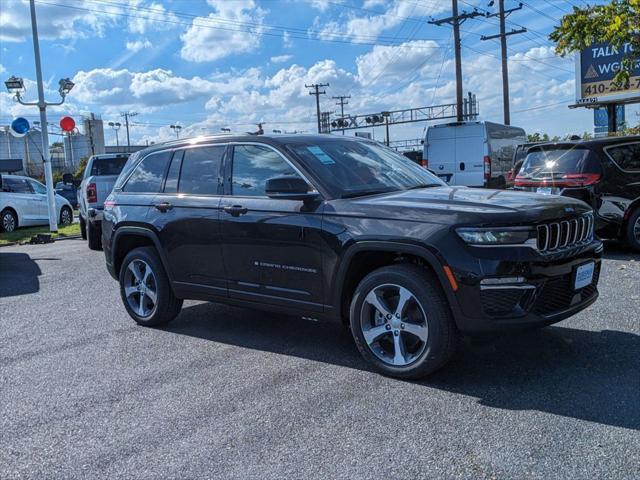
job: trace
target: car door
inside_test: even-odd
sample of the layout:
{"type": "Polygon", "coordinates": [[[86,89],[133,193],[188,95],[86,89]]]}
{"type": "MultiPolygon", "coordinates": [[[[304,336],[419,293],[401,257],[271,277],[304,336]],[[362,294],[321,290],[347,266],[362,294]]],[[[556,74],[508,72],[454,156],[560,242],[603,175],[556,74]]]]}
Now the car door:
{"type": "Polygon", "coordinates": [[[19,220],[19,226],[37,225],[40,222],[38,210],[39,206],[35,199],[35,195],[31,185],[26,178],[6,176],[3,179],[2,186],[7,203],[15,208],[18,214],[19,220]]]}
{"type": "Polygon", "coordinates": [[[618,224],[622,223],[625,214],[629,215],[628,208],[634,201],[640,199],[640,142],[628,142],[603,148],[606,157],[602,161],[603,177],[599,187],[599,194],[601,202],[598,214],[608,220],[618,224]]]}
{"type": "Polygon", "coordinates": [[[270,199],[265,192],[265,183],[268,178],[286,175],[302,175],[284,155],[274,148],[265,144],[233,144],[225,170],[225,193],[221,201],[222,250],[230,297],[314,311],[322,311],[322,239],[321,234],[322,214],[322,203],[306,204],[301,201],[286,199],[270,199]]]}
{"type": "Polygon", "coordinates": [[[48,211],[47,190],[44,185],[30,178],[26,181],[28,181],[33,191],[32,198],[34,203],[33,205],[35,214],[38,220],[39,221],[48,223],[48,217],[49,219],[48,211]]]}
{"type": "Polygon", "coordinates": [[[155,196],[153,205],[148,214],[149,222],[155,227],[173,277],[174,287],[179,293],[184,292],[185,296],[201,293],[205,295],[226,296],[227,292],[225,273],[220,242],[219,205],[222,192],[222,172],[223,158],[227,148],[226,144],[196,146],[175,150],[162,191],[155,196]]]}

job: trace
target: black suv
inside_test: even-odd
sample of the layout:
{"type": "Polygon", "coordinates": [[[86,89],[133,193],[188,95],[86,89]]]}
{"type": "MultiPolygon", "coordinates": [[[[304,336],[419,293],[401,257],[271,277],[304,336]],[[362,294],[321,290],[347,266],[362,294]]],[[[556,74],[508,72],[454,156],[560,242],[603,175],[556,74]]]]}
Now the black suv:
{"type": "Polygon", "coordinates": [[[421,377],[441,367],[452,355],[458,333],[477,334],[512,328],[545,326],[569,317],[596,301],[602,245],[593,235],[593,212],[587,204],[575,199],[511,191],[449,187],[425,169],[389,149],[369,140],[326,135],[241,136],[204,137],[158,145],[132,155],[105,204],[102,239],[108,270],[120,283],[122,300],[131,318],[146,326],[168,323],[179,314],[183,299],[197,299],[258,308],[310,318],[336,319],[348,323],[361,354],[385,374],[406,378],[421,377]]]}
{"type": "Polygon", "coordinates": [[[597,139],[585,141],[549,143],[530,147],[515,181],[515,189],[548,194],[556,194],[580,199],[589,204],[595,211],[596,233],[605,238],[618,238],[624,240],[633,248],[640,251],[640,136],[628,136],[597,139]]]}

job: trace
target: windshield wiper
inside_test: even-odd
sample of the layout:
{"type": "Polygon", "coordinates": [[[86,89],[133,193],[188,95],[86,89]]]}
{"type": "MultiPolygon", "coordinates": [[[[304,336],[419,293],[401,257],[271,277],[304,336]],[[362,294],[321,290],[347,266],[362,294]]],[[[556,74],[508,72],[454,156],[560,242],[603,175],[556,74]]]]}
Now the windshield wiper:
{"type": "Polygon", "coordinates": [[[406,188],[406,190],[411,190],[424,188],[428,188],[442,186],[438,184],[420,184],[418,185],[417,185],[406,188]]]}
{"type": "Polygon", "coordinates": [[[388,193],[396,190],[392,188],[383,188],[381,189],[362,190],[356,191],[348,192],[341,195],[340,198],[344,199],[347,198],[353,198],[363,196],[373,195],[383,193],[388,193]]]}

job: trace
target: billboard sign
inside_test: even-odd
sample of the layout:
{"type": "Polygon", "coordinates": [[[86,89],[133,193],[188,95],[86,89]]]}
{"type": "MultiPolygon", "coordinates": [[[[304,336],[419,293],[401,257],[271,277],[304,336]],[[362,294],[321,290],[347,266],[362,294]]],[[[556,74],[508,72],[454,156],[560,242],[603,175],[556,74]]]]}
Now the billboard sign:
{"type": "MultiPolygon", "coordinates": [[[[599,107],[594,109],[594,127],[608,127],[608,112],[606,107],[599,107]]],[[[622,130],[624,126],[625,120],[625,105],[617,105],[616,110],[617,130],[622,130]]]]}
{"type": "Polygon", "coordinates": [[[630,82],[628,88],[620,87],[614,83],[613,79],[620,68],[622,60],[633,51],[631,44],[627,43],[618,48],[604,43],[596,43],[581,51],[576,57],[576,104],[593,104],[618,102],[623,103],[629,103],[635,101],[640,101],[640,60],[635,60],[630,76],[630,82]]]}

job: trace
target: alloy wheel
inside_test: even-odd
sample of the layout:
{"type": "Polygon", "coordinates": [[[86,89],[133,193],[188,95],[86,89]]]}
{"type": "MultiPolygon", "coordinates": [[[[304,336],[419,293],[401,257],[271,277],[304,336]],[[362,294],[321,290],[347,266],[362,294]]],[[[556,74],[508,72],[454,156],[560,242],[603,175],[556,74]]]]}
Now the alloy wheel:
{"type": "Polygon", "coordinates": [[[138,316],[144,318],[149,317],[155,312],[157,303],[157,283],[155,275],[150,265],[144,261],[139,259],[135,259],[129,263],[125,272],[124,281],[125,296],[130,307],[138,316]]]}
{"type": "Polygon", "coordinates": [[[68,225],[72,223],[72,215],[68,209],[64,208],[61,213],[61,223],[64,225],[68,225]]]}
{"type": "Polygon", "coordinates": [[[428,338],[428,327],[426,315],[422,307],[412,292],[406,288],[395,284],[384,284],[371,289],[364,299],[360,315],[360,326],[365,341],[372,353],[385,363],[394,366],[407,366],[417,359],[425,350],[428,338]]]}
{"type": "Polygon", "coordinates": [[[8,212],[3,215],[2,219],[2,223],[3,229],[6,232],[13,232],[15,229],[15,219],[13,215],[8,212]]]}

